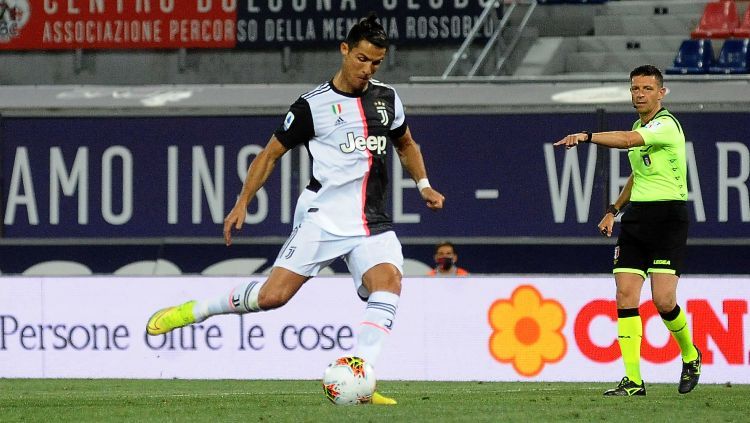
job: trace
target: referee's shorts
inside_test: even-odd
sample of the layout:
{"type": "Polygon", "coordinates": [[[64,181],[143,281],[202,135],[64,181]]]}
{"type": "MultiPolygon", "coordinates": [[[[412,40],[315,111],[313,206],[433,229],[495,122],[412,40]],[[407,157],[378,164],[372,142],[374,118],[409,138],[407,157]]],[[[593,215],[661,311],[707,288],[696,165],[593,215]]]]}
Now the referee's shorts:
{"type": "Polygon", "coordinates": [[[689,222],[686,201],[659,201],[657,202],[632,202],[621,219],[621,228],[614,254],[613,273],[632,273],[639,274],[645,279],[649,273],[665,273],[680,276],[686,252],[686,246],[689,222]]]}

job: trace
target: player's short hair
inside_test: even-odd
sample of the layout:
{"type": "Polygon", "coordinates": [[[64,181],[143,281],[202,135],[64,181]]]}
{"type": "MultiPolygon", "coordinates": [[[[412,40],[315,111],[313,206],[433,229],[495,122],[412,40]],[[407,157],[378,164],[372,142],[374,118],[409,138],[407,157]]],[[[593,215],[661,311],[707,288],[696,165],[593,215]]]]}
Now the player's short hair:
{"type": "Polygon", "coordinates": [[[663,76],[660,70],[655,66],[649,64],[636,67],[630,73],[630,77],[631,81],[634,76],[651,76],[655,77],[659,87],[663,87],[663,76]]]}
{"type": "Polygon", "coordinates": [[[442,247],[448,246],[452,249],[454,254],[456,254],[456,249],[453,243],[452,243],[448,241],[444,241],[437,244],[434,249],[434,254],[437,254],[439,249],[442,247]]]}
{"type": "Polygon", "coordinates": [[[381,25],[375,12],[370,12],[367,17],[362,19],[350,29],[345,41],[350,48],[354,48],[360,41],[365,40],[380,48],[388,48],[389,44],[389,41],[382,25],[381,25]]]}

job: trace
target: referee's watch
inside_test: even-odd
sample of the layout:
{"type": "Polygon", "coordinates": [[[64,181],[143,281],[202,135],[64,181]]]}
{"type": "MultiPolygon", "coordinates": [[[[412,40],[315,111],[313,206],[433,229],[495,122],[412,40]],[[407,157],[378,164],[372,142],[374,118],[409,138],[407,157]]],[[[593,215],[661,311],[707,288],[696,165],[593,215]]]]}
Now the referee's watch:
{"type": "Polygon", "coordinates": [[[611,213],[615,218],[619,213],[619,209],[613,204],[609,204],[606,209],[605,211],[605,215],[607,213],[611,213]]]}

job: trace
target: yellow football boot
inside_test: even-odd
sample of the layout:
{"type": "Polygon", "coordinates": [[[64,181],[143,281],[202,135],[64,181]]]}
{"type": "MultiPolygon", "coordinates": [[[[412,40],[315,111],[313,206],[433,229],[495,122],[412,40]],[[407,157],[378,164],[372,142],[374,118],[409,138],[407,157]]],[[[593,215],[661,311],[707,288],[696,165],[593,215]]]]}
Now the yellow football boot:
{"type": "Polygon", "coordinates": [[[190,301],[181,305],[169,307],[162,309],[153,314],[148,321],[146,330],[149,335],[158,335],[166,333],[178,328],[192,324],[196,321],[193,310],[196,301],[190,301]]]}
{"type": "Polygon", "coordinates": [[[372,398],[371,403],[377,405],[395,405],[398,403],[395,399],[384,396],[378,392],[374,392],[372,396],[372,398]]]}

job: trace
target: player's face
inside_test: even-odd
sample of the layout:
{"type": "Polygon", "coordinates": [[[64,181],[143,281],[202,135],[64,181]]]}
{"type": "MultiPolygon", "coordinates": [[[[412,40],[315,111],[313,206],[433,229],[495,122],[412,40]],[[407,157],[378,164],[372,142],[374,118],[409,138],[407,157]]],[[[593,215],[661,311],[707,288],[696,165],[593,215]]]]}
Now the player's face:
{"type": "Polygon", "coordinates": [[[661,102],[666,92],[665,87],[660,87],[655,76],[634,76],[631,80],[631,88],[630,88],[632,103],[635,108],[640,115],[647,115],[658,111],[661,107],[661,102]]]}
{"type": "Polygon", "coordinates": [[[341,44],[340,50],[343,57],[341,71],[341,76],[346,87],[340,87],[350,92],[362,92],[367,86],[369,81],[383,62],[386,52],[385,48],[378,47],[366,40],[361,40],[357,45],[351,48],[345,43],[341,44]]]}

